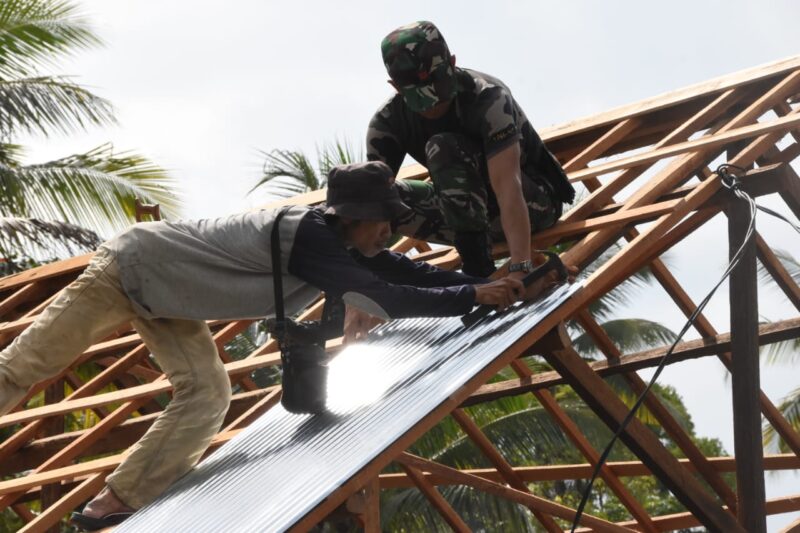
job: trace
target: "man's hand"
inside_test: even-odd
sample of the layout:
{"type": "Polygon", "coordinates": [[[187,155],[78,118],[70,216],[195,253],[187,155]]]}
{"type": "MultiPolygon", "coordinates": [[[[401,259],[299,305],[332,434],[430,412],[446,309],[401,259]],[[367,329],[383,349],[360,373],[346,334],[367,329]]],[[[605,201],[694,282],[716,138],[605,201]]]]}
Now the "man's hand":
{"type": "Polygon", "coordinates": [[[486,304],[496,306],[498,311],[502,311],[520,299],[525,293],[525,289],[521,281],[509,277],[505,277],[487,284],[479,285],[475,285],[475,300],[477,304],[486,304]]]}
{"type": "Polygon", "coordinates": [[[343,343],[345,344],[365,338],[371,329],[380,324],[385,322],[384,320],[369,314],[355,307],[347,306],[345,315],[344,326],[344,332],[343,343]]]}
{"type": "MultiPolygon", "coordinates": [[[[550,271],[545,275],[525,288],[525,293],[523,298],[526,302],[537,298],[543,293],[553,287],[565,281],[569,283],[574,283],[577,275],[579,271],[577,267],[570,265],[565,265],[567,276],[566,280],[560,279],[559,272],[555,269],[550,271]]],[[[508,276],[511,276],[519,273],[512,273],[508,276]]]]}

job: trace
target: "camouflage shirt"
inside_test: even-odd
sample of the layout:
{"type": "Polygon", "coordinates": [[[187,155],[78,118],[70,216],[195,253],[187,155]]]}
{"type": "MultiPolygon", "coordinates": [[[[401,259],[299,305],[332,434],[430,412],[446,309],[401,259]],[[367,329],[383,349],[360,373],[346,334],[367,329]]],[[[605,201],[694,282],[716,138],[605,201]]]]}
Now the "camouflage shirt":
{"type": "Polygon", "coordinates": [[[411,155],[420,164],[427,166],[425,146],[428,140],[435,134],[447,132],[460,133],[482,148],[485,160],[518,141],[521,151],[520,165],[523,173],[531,177],[538,177],[548,182],[563,202],[571,202],[574,197],[574,190],[568,181],[560,165],[547,149],[506,85],[496,78],[473,70],[456,68],[458,92],[453,104],[445,115],[438,119],[429,120],[408,109],[401,95],[397,94],[384,103],[371,119],[367,135],[367,159],[384,161],[397,173],[406,154],[411,155]]]}

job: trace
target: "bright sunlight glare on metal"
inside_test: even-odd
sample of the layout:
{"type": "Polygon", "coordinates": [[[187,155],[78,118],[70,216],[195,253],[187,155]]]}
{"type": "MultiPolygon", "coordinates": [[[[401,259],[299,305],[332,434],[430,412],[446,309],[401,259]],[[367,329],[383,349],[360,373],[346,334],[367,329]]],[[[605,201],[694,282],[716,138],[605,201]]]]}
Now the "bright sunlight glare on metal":
{"type": "MultiPolygon", "coordinates": [[[[387,372],[385,359],[388,354],[386,349],[372,344],[357,343],[349,346],[333,359],[329,365],[327,407],[331,413],[342,414],[349,413],[363,406],[372,404],[379,399],[392,385],[397,377],[391,372],[387,372]]],[[[394,372],[401,372],[405,369],[394,369],[394,372]]]]}

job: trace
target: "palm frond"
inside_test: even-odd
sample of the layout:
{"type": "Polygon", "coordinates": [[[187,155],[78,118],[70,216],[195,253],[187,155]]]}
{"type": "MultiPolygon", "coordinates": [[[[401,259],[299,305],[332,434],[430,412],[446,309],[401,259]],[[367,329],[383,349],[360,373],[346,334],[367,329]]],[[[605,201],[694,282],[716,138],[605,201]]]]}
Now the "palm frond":
{"type": "MultiPolygon", "coordinates": [[[[490,531],[500,533],[533,533],[537,529],[533,526],[531,513],[524,507],[511,501],[465,486],[446,486],[440,489],[443,496],[450,504],[456,512],[473,531],[490,531]]],[[[399,489],[389,491],[381,500],[381,531],[400,531],[412,533],[448,532],[452,530],[424,496],[417,489],[399,489]]]]}
{"type": "Polygon", "coordinates": [[[788,340],[774,343],[760,348],[761,354],[765,356],[768,364],[781,364],[794,365],[800,362],[800,337],[788,340]]]}
{"type": "Polygon", "coordinates": [[[77,6],[71,2],[60,0],[4,0],[0,5],[0,78],[7,78],[30,75],[39,68],[51,65],[58,59],[75,51],[100,44],[100,40],[90,27],[86,19],[80,16],[77,6]]]}
{"type": "Polygon", "coordinates": [[[95,232],[81,227],[62,222],[14,217],[0,217],[0,253],[4,258],[17,257],[40,259],[69,256],[79,252],[93,251],[102,241],[95,232]]]}
{"type": "Polygon", "coordinates": [[[168,217],[177,216],[179,203],[171,187],[172,180],[165,171],[143,156],[129,152],[114,154],[112,145],[106,144],[84,154],[80,154],[38,165],[14,167],[0,164],[0,209],[4,213],[27,217],[47,219],[65,219],[86,227],[100,228],[108,226],[122,227],[133,219],[135,212],[135,197],[147,202],[161,204],[163,214],[168,217]]]}
{"type": "Polygon", "coordinates": [[[355,151],[347,140],[341,140],[336,138],[333,142],[323,145],[322,149],[317,148],[317,157],[319,170],[319,174],[324,182],[331,169],[336,166],[354,163],[363,160],[363,150],[355,151]]]}
{"type": "Polygon", "coordinates": [[[262,169],[262,176],[256,184],[249,190],[248,195],[258,189],[266,194],[267,198],[276,200],[287,198],[312,190],[320,189],[321,183],[311,162],[302,152],[276,149],[269,152],[261,152],[265,159],[262,169]]]}
{"type": "MultiPolygon", "coordinates": [[[[789,423],[796,431],[800,431],[800,388],[797,388],[785,397],[782,400],[778,407],[780,411],[789,423]]],[[[782,440],[772,426],[765,422],[763,429],[763,442],[765,451],[788,453],[791,451],[787,443],[782,440]]]]}
{"type": "MultiPolygon", "coordinates": [[[[656,322],[636,318],[631,319],[618,319],[608,321],[599,325],[615,343],[624,354],[670,344],[674,341],[676,334],[668,328],[656,322]]],[[[573,344],[577,351],[585,356],[589,356],[599,354],[598,349],[588,334],[584,333],[573,340],[573,344]]]]}
{"type": "MultiPolygon", "coordinates": [[[[654,278],[653,274],[648,268],[644,268],[625,280],[616,287],[598,299],[590,303],[587,310],[596,320],[604,320],[608,318],[618,309],[627,305],[636,295],[640,291],[650,284],[654,278]]],[[[609,260],[620,250],[621,246],[617,243],[606,250],[580,273],[580,277],[588,277],[609,260]]],[[[667,263],[671,260],[669,254],[663,254],[660,259],[667,263]]]]}
{"type": "MultiPolygon", "coordinates": [[[[786,269],[792,278],[796,283],[800,283],[800,261],[799,261],[787,251],[779,249],[774,249],[773,251],[781,263],[786,269]]],[[[759,260],[758,265],[759,278],[761,282],[768,285],[775,283],[771,275],[759,260]]]]}
{"type": "Polygon", "coordinates": [[[355,152],[347,140],[335,139],[332,143],[324,144],[321,148],[317,148],[317,163],[316,168],[308,156],[301,151],[297,151],[276,149],[269,152],[260,152],[265,159],[262,169],[262,176],[248,193],[249,194],[259,189],[266,194],[268,198],[277,200],[286,198],[324,187],[329,172],[335,166],[352,163],[362,159],[362,152],[355,152]]]}
{"type": "Polygon", "coordinates": [[[92,125],[101,125],[114,123],[113,109],[110,103],[62,77],[38,77],[6,81],[0,79],[0,133],[7,136],[13,132],[22,130],[28,133],[37,133],[48,135],[52,129],[66,133],[92,125]]]}

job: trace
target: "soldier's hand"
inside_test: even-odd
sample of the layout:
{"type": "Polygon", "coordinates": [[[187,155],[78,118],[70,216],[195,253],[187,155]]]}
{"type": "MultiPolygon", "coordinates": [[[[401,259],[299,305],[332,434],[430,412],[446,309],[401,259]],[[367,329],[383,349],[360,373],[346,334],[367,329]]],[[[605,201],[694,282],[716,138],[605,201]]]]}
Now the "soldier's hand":
{"type": "Polygon", "coordinates": [[[476,294],[475,301],[478,304],[486,304],[495,306],[499,310],[503,310],[518,300],[525,294],[525,290],[521,281],[510,277],[506,277],[486,284],[480,285],[474,285],[476,294]]]}
{"type": "Polygon", "coordinates": [[[343,342],[345,344],[365,338],[371,329],[380,324],[385,322],[384,320],[369,314],[355,307],[347,306],[345,315],[344,326],[344,331],[343,342]]]}

